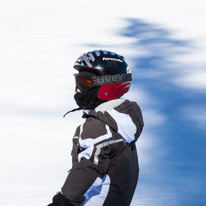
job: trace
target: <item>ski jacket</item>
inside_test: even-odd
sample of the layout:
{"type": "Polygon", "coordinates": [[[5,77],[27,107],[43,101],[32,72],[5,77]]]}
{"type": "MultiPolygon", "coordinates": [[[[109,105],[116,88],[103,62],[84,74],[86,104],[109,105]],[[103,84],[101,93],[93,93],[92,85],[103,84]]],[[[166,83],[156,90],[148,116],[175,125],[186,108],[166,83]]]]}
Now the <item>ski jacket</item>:
{"type": "Polygon", "coordinates": [[[86,119],[84,123],[77,128],[73,140],[72,163],[72,167],[62,188],[62,194],[74,205],[97,206],[129,206],[131,202],[136,186],[138,178],[139,170],[137,154],[135,143],[142,131],[144,125],[141,111],[138,105],[134,102],[124,99],[116,99],[104,103],[88,113],[83,115],[86,119]]]}

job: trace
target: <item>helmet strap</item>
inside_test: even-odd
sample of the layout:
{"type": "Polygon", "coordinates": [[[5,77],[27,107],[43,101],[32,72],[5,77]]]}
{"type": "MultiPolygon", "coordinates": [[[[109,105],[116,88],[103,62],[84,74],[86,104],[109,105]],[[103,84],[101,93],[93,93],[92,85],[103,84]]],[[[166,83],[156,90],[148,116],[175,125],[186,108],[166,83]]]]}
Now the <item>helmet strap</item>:
{"type": "Polygon", "coordinates": [[[81,108],[76,108],[67,112],[63,115],[63,118],[65,118],[65,116],[71,112],[74,112],[78,110],[81,110],[81,108]]]}

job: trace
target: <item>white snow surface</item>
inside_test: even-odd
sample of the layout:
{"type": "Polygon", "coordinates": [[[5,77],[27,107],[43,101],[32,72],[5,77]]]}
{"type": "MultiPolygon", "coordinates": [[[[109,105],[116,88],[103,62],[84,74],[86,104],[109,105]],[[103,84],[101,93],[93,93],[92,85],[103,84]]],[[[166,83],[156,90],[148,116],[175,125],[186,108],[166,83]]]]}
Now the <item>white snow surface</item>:
{"type": "MultiPolygon", "coordinates": [[[[46,0],[9,0],[0,2],[0,128],[0,162],[1,166],[0,173],[0,206],[41,206],[49,204],[53,195],[60,190],[71,166],[71,141],[76,127],[82,122],[80,111],[69,114],[66,118],[62,117],[64,113],[76,107],[73,97],[74,93],[73,64],[77,57],[83,53],[94,49],[106,49],[122,54],[129,61],[136,53],[142,53],[132,46],[134,39],[119,35],[118,32],[124,29],[127,24],[125,19],[130,18],[140,19],[143,21],[169,29],[176,39],[195,40],[195,51],[191,51],[185,59],[177,59],[178,62],[193,65],[200,65],[197,73],[191,70],[181,71],[178,79],[171,80],[175,85],[202,93],[206,88],[205,54],[206,50],[206,26],[205,0],[138,0],[121,0],[117,1],[113,0],[98,1],[92,0],[72,0],[68,1],[46,0]],[[96,45],[102,45],[101,48],[96,48],[96,45]]],[[[163,114],[150,107],[148,102],[156,104],[155,99],[151,98],[143,88],[132,87],[130,93],[124,96],[134,100],[138,99],[139,104],[144,108],[146,126],[145,131],[138,142],[141,171],[152,162],[153,156],[147,152],[151,146],[155,144],[153,139],[155,135],[150,132],[150,128],[156,127],[166,120],[163,114]],[[149,117],[153,116],[154,121],[149,117]]],[[[131,206],[153,206],[152,201],[148,201],[148,193],[138,193],[138,186],[131,206]]],[[[173,198],[174,194],[168,193],[168,199],[173,198]]]]}

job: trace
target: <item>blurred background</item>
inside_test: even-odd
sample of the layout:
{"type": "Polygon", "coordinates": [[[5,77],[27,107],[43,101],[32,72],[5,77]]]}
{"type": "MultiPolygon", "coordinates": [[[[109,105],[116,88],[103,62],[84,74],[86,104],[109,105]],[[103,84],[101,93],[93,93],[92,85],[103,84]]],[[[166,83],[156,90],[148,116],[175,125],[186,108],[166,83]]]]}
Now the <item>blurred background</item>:
{"type": "Polygon", "coordinates": [[[104,49],[114,51],[126,57],[133,74],[133,83],[130,91],[125,97],[136,101],[142,109],[145,123],[145,128],[137,144],[140,166],[140,173],[138,185],[131,206],[206,206],[206,106],[206,62],[205,58],[206,50],[206,26],[205,0],[139,0],[109,0],[102,1],[88,0],[49,0],[18,0],[0,1],[0,165],[0,205],[11,206],[41,206],[49,204],[53,195],[59,191],[64,182],[71,165],[71,142],[76,127],[82,122],[81,111],[69,114],[65,119],[63,114],[76,107],[73,97],[74,93],[73,64],[77,57],[85,52],[96,49],[104,49]]]}

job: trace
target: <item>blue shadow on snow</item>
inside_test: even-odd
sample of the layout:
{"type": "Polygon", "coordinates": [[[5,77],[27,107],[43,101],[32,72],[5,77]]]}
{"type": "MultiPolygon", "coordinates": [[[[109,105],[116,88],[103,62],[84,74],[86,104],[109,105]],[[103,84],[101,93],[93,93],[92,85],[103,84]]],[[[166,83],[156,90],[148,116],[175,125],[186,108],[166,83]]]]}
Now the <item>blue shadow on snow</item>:
{"type": "MultiPolygon", "coordinates": [[[[138,52],[129,59],[132,63],[133,81],[133,85],[137,90],[140,86],[155,102],[155,104],[147,103],[147,106],[141,105],[144,114],[144,110],[153,109],[164,115],[166,120],[160,124],[154,127],[149,127],[145,121],[145,130],[156,135],[155,138],[150,140],[158,143],[153,146],[147,151],[151,157],[160,151],[164,151],[162,154],[158,155],[147,165],[146,169],[140,167],[140,178],[132,205],[157,206],[191,206],[196,205],[201,206],[206,205],[206,152],[205,148],[206,142],[206,122],[204,127],[199,127],[197,122],[191,120],[196,113],[198,109],[204,108],[206,102],[206,98],[205,94],[188,88],[181,87],[174,83],[174,80],[179,77],[181,70],[185,70],[188,65],[182,64],[178,64],[174,58],[183,56],[194,49],[192,45],[192,41],[177,40],[172,37],[172,32],[158,25],[151,24],[138,19],[126,19],[127,25],[125,29],[117,34],[125,37],[132,38],[133,43],[124,46],[132,49],[133,53],[138,52]],[[192,110],[185,110],[185,108],[196,108],[192,110]],[[185,111],[192,111],[186,115],[185,111]]],[[[105,48],[105,45],[88,45],[97,48],[103,48],[108,49],[110,45],[105,48]]],[[[187,69],[192,69],[192,65],[187,69]]]]}

